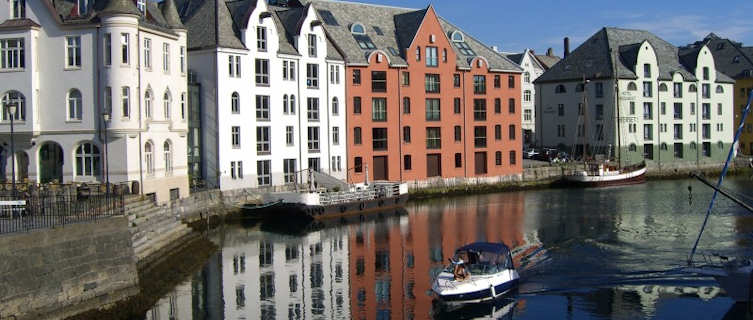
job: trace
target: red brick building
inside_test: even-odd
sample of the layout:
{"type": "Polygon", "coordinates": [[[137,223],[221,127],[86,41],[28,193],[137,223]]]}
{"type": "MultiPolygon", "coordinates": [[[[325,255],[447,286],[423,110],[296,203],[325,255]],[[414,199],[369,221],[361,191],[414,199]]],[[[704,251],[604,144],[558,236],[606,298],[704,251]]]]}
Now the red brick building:
{"type": "Polygon", "coordinates": [[[367,180],[419,181],[434,177],[450,178],[463,177],[493,177],[522,173],[522,147],[520,105],[520,78],[522,71],[516,64],[438,16],[432,6],[419,10],[344,2],[315,1],[311,4],[316,8],[327,35],[346,60],[346,92],[349,183],[367,180]]]}

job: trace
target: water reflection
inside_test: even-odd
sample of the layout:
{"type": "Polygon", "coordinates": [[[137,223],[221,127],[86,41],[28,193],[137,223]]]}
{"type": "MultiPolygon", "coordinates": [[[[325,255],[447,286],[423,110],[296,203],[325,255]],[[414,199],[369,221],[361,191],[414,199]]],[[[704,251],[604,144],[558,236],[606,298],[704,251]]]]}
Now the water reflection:
{"type": "MultiPolygon", "coordinates": [[[[639,186],[593,190],[549,190],[464,197],[409,204],[404,212],[395,212],[358,223],[332,223],[301,234],[272,233],[269,225],[228,226],[214,238],[221,248],[194,277],[177,287],[145,315],[147,319],[323,319],[531,318],[672,318],[696,312],[706,318],[722,318],[726,313],[739,314],[712,279],[691,277],[675,271],[685,260],[701,222],[710,194],[696,182],[686,181],[653,182],[639,186]],[[487,305],[453,308],[437,305],[429,294],[432,279],[441,269],[457,247],[475,241],[503,242],[512,248],[522,279],[519,293],[487,305]],[[688,201],[687,184],[694,186],[693,202],[688,201]]],[[[753,222],[749,216],[741,216],[735,204],[722,200],[702,240],[701,252],[717,252],[730,255],[750,254],[753,222]]],[[[729,185],[741,191],[753,186],[749,180],[737,181],[729,185]]]]}

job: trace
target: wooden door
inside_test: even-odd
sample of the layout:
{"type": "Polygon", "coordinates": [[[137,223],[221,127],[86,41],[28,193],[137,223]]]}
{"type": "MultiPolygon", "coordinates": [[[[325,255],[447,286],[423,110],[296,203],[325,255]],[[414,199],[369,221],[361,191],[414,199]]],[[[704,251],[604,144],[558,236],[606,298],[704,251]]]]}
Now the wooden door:
{"type": "Polygon", "coordinates": [[[427,157],[427,178],[430,177],[441,176],[441,154],[428,154],[427,157]]]}
{"type": "Polygon", "coordinates": [[[388,175],[387,156],[374,156],[373,159],[373,175],[374,173],[373,181],[384,181],[388,180],[388,175]]]}
{"type": "Polygon", "coordinates": [[[475,174],[478,175],[482,175],[487,173],[487,153],[485,152],[476,152],[475,155],[475,174]]]}

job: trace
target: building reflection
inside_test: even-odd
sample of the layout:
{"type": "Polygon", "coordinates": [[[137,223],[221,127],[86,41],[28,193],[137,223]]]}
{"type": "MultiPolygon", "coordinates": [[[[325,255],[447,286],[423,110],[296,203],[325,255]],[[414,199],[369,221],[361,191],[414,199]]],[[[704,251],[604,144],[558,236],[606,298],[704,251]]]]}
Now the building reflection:
{"type": "MultiPolygon", "coordinates": [[[[520,192],[476,197],[451,199],[444,201],[433,201],[429,204],[412,204],[407,216],[349,226],[351,288],[350,293],[351,305],[354,319],[424,319],[432,316],[432,298],[429,294],[433,276],[439,273],[457,248],[465,244],[478,241],[502,242],[518,251],[516,265],[520,263],[519,259],[537,247],[539,242],[535,232],[527,234],[524,227],[525,211],[524,195],[520,192]]],[[[518,305],[525,304],[521,300],[518,305]]]]}

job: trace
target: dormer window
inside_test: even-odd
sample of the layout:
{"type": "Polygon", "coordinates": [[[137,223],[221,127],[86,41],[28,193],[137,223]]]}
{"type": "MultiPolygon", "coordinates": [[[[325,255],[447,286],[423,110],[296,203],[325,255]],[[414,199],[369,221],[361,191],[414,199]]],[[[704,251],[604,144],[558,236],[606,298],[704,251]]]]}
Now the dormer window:
{"type": "Polygon", "coordinates": [[[351,26],[351,32],[353,35],[360,48],[366,50],[370,50],[377,49],[373,42],[368,35],[365,34],[365,29],[363,25],[358,23],[356,23],[351,26]]]}
{"type": "Polygon", "coordinates": [[[89,0],[78,0],[78,10],[79,16],[84,16],[88,13],[89,7],[89,0]]]}
{"type": "Polygon", "coordinates": [[[733,63],[739,63],[740,59],[740,58],[739,54],[738,56],[733,57],[733,63]]]}
{"type": "Polygon", "coordinates": [[[365,29],[363,25],[358,23],[356,23],[351,26],[351,33],[355,35],[364,35],[365,33],[365,29]]]}
{"type": "Polygon", "coordinates": [[[25,1],[27,0],[11,0],[11,18],[14,19],[22,19],[26,17],[25,12],[26,14],[26,10],[25,1]]]}
{"type": "Polygon", "coordinates": [[[465,42],[464,37],[462,33],[458,31],[454,31],[451,35],[451,40],[454,42],[465,42]]]}
{"type": "Polygon", "coordinates": [[[454,31],[451,35],[451,39],[454,44],[464,56],[473,56],[477,55],[475,53],[465,41],[465,37],[462,33],[458,31],[454,31]]]}
{"type": "Polygon", "coordinates": [[[146,8],[146,0],[137,0],[137,7],[139,11],[143,14],[145,12],[146,8]]]}

